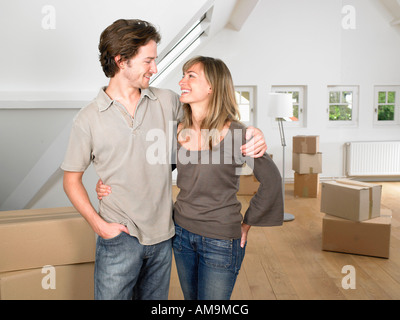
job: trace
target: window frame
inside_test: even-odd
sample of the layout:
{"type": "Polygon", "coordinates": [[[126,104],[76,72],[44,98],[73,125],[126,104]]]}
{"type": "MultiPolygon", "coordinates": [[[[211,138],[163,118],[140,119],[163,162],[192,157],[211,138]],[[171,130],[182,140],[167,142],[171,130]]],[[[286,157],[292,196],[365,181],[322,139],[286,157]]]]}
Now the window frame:
{"type": "MultiPolygon", "coordinates": [[[[374,126],[380,126],[378,127],[387,126],[396,126],[400,125],[400,85],[375,85],[374,88],[373,117],[373,122],[374,126]],[[379,92],[395,92],[394,109],[394,120],[378,120],[378,111],[379,105],[383,104],[379,102],[379,92]]],[[[384,104],[392,104],[392,103],[385,102],[384,104]]],[[[387,100],[387,94],[386,96],[386,102],[387,100]]]]}
{"type": "Polygon", "coordinates": [[[157,57],[156,61],[158,72],[150,79],[150,85],[154,86],[158,86],[169,74],[172,71],[181,63],[197,48],[202,44],[208,35],[213,13],[214,6],[212,6],[205,11],[201,10],[201,14],[191,20],[181,31],[163,50],[157,57]]]}
{"type": "Polygon", "coordinates": [[[303,85],[272,85],[271,88],[271,92],[284,93],[298,92],[298,121],[289,121],[285,122],[285,127],[306,127],[306,119],[307,109],[306,104],[307,90],[307,86],[303,85]]]}
{"type": "MultiPolygon", "coordinates": [[[[249,121],[243,121],[242,119],[240,120],[244,125],[249,126],[256,126],[255,122],[256,116],[256,98],[255,100],[256,87],[254,86],[234,86],[235,92],[235,98],[237,92],[249,92],[249,121]]],[[[238,106],[239,108],[239,103],[237,100],[238,106]]]]}
{"type": "MultiPolygon", "coordinates": [[[[358,127],[359,115],[359,85],[328,85],[327,90],[327,107],[326,111],[327,115],[326,119],[329,127],[358,127]],[[352,116],[351,120],[329,120],[330,108],[331,105],[330,100],[330,92],[336,92],[339,91],[341,97],[343,92],[347,92],[352,91],[352,116]]],[[[332,103],[332,105],[337,104],[339,103],[332,103]]]]}

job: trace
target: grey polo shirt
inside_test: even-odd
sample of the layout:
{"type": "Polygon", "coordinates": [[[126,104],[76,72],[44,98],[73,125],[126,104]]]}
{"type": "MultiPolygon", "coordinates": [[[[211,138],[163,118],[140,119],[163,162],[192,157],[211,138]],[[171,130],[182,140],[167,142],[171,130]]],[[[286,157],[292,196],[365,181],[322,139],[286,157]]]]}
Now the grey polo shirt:
{"type": "Polygon", "coordinates": [[[99,213],[105,221],[119,223],[126,225],[131,235],[137,237],[140,243],[146,245],[155,244],[171,238],[174,234],[174,225],[172,219],[172,196],[171,161],[174,157],[172,152],[176,146],[173,142],[176,131],[176,120],[181,117],[182,110],[178,95],[172,91],[150,87],[141,91],[141,96],[133,118],[120,103],[111,99],[102,88],[97,97],[87,106],[80,110],[74,120],[69,143],[64,160],[61,167],[64,171],[83,172],[92,162],[96,172],[105,184],[110,185],[112,189],[112,193],[99,202],[99,213]]]}

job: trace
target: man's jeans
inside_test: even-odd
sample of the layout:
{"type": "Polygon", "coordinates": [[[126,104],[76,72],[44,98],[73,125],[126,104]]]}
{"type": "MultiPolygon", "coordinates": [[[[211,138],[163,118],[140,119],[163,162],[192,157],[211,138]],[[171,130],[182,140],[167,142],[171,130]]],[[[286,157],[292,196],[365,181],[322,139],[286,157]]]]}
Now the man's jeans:
{"type": "Polygon", "coordinates": [[[221,240],[204,237],[190,232],[180,226],[175,224],[175,235],[173,239],[173,246],[176,265],[181,286],[185,300],[229,300],[235,284],[245,253],[245,248],[240,248],[240,239],[228,240],[221,240]]]}
{"type": "Polygon", "coordinates": [[[95,274],[95,300],[128,300],[132,299],[149,300],[167,300],[168,296],[172,258],[171,239],[154,245],[141,245],[136,238],[123,232],[117,236],[106,240],[100,237],[97,240],[96,251],[95,274]]]}

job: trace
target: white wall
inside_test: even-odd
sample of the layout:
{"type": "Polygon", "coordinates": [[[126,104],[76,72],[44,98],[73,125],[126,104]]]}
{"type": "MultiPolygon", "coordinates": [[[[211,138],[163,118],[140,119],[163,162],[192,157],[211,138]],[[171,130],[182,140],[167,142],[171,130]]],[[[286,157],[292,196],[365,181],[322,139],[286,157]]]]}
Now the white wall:
{"type": "MultiPolygon", "coordinates": [[[[344,176],[343,147],[346,141],[400,140],[400,127],[378,128],[373,126],[373,86],[385,84],[400,85],[400,36],[397,29],[388,24],[393,19],[378,0],[329,1],[311,0],[281,0],[279,1],[260,1],[240,31],[225,29],[207,43],[197,54],[219,57],[226,62],[231,71],[236,85],[257,86],[257,125],[264,132],[269,147],[268,152],[272,153],[280,169],[282,165],[282,149],[277,124],[267,116],[266,103],[267,95],[272,85],[307,85],[307,112],[306,127],[300,128],[285,127],[287,145],[285,170],[287,179],[294,178],[291,163],[292,135],[320,135],[320,149],[323,154],[323,172],[320,179],[344,176]],[[358,85],[360,90],[358,127],[352,128],[340,127],[334,128],[328,127],[327,114],[327,85],[358,85]],[[341,20],[346,16],[341,12],[344,5],[350,5],[355,8],[356,18],[356,29],[343,29],[341,20]]],[[[165,84],[177,90],[178,75],[165,84]]]]}

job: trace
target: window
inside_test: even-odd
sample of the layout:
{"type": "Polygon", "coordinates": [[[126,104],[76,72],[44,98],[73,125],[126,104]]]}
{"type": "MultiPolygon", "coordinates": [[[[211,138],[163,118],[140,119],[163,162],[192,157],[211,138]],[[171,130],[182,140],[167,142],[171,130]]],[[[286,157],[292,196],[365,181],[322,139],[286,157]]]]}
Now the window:
{"type": "Polygon", "coordinates": [[[235,95],[238,105],[241,118],[240,121],[248,126],[254,126],[254,109],[255,105],[254,101],[254,97],[255,87],[249,87],[235,86],[235,95]]]}
{"type": "Polygon", "coordinates": [[[294,127],[302,127],[306,125],[305,120],[305,110],[306,102],[305,104],[306,90],[306,86],[272,86],[271,91],[279,93],[288,93],[292,94],[293,110],[293,117],[290,119],[293,121],[285,123],[285,126],[294,127]]]}
{"type": "Polygon", "coordinates": [[[329,123],[332,127],[337,125],[341,126],[345,125],[352,126],[356,126],[358,121],[358,86],[328,86],[328,107],[327,111],[328,115],[329,123]]]}
{"type": "Polygon", "coordinates": [[[400,86],[376,86],[374,91],[374,125],[396,125],[400,123],[399,121],[400,91],[400,86]]]}
{"type": "Polygon", "coordinates": [[[156,62],[157,62],[158,73],[153,76],[150,82],[151,86],[158,86],[163,79],[176,67],[189,56],[190,53],[194,51],[195,48],[199,46],[203,39],[207,35],[208,27],[209,29],[213,8],[212,6],[207,12],[202,14],[199,18],[197,18],[187,27],[183,29],[173,41],[160,53],[156,62]]]}

